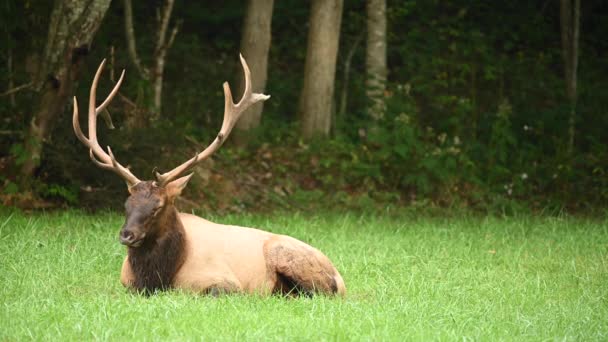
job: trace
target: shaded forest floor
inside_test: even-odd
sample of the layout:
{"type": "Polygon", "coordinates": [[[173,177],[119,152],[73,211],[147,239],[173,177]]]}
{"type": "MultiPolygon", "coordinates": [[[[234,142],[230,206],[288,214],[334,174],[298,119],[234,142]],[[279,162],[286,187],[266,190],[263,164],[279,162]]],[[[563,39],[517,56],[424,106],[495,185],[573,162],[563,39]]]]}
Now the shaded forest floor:
{"type": "Polygon", "coordinates": [[[74,211],[26,215],[4,209],[0,211],[0,298],[3,304],[0,314],[0,340],[122,340],[135,338],[139,340],[243,339],[312,340],[324,339],[353,340],[457,340],[461,339],[500,340],[604,340],[608,337],[608,287],[608,233],[606,221],[560,217],[522,216],[504,219],[466,216],[447,218],[429,217],[405,213],[395,217],[351,214],[316,214],[231,215],[211,218],[218,222],[258,227],[274,232],[292,235],[319,248],[329,256],[343,275],[348,289],[347,298],[340,299],[320,297],[291,299],[237,295],[213,298],[172,291],[147,298],[127,292],[119,283],[119,270],[125,251],[117,241],[117,233],[123,219],[120,214],[104,213],[89,215],[74,211]]]}
{"type": "MultiPolygon", "coordinates": [[[[434,214],[457,214],[463,212],[502,214],[526,213],[531,214],[559,214],[564,212],[604,215],[604,206],[580,200],[580,196],[574,193],[568,198],[567,184],[557,184],[550,193],[535,191],[533,186],[524,189],[520,184],[514,188],[493,190],[481,183],[463,178],[452,181],[436,180],[425,193],[419,187],[395,184],[395,178],[411,177],[414,183],[427,176],[423,173],[412,175],[405,173],[388,176],[375,174],[368,169],[374,161],[361,160],[363,153],[352,146],[331,141],[327,147],[320,143],[309,145],[296,141],[280,142],[273,144],[265,143],[246,149],[227,146],[212,158],[193,168],[194,177],[177,203],[181,211],[198,211],[222,215],[234,213],[266,213],[286,211],[308,212],[325,211],[329,209],[373,213],[399,212],[403,210],[424,211],[434,214]]],[[[48,158],[35,183],[36,191],[21,191],[11,181],[12,176],[4,179],[4,189],[0,193],[0,204],[28,210],[80,208],[92,212],[110,209],[121,210],[128,194],[122,181],[112,173],[95,167],[77,145],[59,147],[47,146],[48,158]],[[65,148],[74,148],[74,153],[65,153],[65,148]]],[[[156,169],[157,161],[162,165],[160,170],[165,171],[189,158],[195,152],[205,146],[187,136],[188,141],[181,149],[165,148],[158,149],[151,141],[131,147],[132,159],[128,165],[135,165],[135,174],[144,179],[152,179],[151,170],[156,169]]],[[[0,170],[9,170],[11,158],[2,158],[0,162],[0,170]]],[[[131,145],[121,146],[120,141],[116,144],[122,151],[131,145]]]]}
{"type": "MultiPolygon", "coordinates": [[[[415,191],[393,189],[364,174],[353,175],[350,161],[341,161],[340,152],[329,151],[325,153],[302,143],[291,143],[277,147],[262,143],[254,148],[242,149],[232,146],[226,147],[213,157],[196,166],[192,171],[194,175],[186,190],[178,200],[178,207],[183,211],[203,211],[218,214],[249,212],[269,212],[285,210],[308,211],[333,208],[367,211],[375,211],[408,206],[421,206],[442,207],[455,204],[456,198],[441,197],[416,199],[415,191]]],[[[0,193],[0,203],[27,210],[80,208],[90,211],[110,209],[120,209],[128,194],[123,182],[115,174],[96,168],[82,152],[70,158],[48,145],[49,158],[34,185],[35,191],[7,191],[6,181],[4,191],[0,193]]],[[[136,174],[144,180],[152,179],[151,170],[156,169],[156,162],[161,162],[166,170],[177,165],[191,157],[195,148],[204,149],[204,144],[190,141],[191,146],[179,149],[161,149],[160,155],[155,146],[147,147],[146,143],[132,148],[143,153],[132,152],[135,157],[133,161],[138,166],[136,174]]],[[[0,169],[8,170],[12,161],[8,158],[0,159],[0,169]]]]}

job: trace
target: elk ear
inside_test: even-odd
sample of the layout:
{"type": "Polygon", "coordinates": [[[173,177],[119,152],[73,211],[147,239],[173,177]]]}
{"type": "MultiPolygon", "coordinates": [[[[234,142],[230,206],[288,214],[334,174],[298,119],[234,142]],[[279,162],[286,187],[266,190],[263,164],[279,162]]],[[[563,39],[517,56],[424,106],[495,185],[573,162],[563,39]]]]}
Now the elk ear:
{"type": "Polygon", "coordinates": [[[188,175],[177,179],[168,183],[165,187],[168,198],[171,202],[180,195],[182,191],[188,183],[193,174],[194,173],[192,173],[188,175]]]}

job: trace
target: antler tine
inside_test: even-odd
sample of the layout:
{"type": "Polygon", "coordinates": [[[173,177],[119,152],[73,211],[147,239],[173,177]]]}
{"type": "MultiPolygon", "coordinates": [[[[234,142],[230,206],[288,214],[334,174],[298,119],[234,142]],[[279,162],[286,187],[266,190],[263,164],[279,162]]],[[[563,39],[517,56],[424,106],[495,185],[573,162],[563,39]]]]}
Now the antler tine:
{"type": "Polygon", "coordinates": [[[92,149],[89,149],[89,156],[91,160],[95,164],[99,167],[108,170],[112,170],[112,167],[99,161],[95,156],[92,149]]]}
{"type": "Polygon", "coordinates": [[[102,71],[105,64],[105,58],[98,68],[92,83],[90,91],[88,120],[89,136],[88,138],[84,135],[79,124],[78,111],[78,104],[75,96],[74,98],[73,121],[73,127],[76,135],[81,142],[89,148],[89,154],[93,162],[98,166],[104,169],[111,170],[118,174],[127,182],[129,186],[133,186],[141,181],[136,177],[126,168],[116,161],[109,147],[108,148],[109,155],[102,149],[97,139],[96,126],[97,114],[104,110],[117,93],[124,77],[125,71],[123,70],[120,78],[106,99],[99,107],[95,107],[97,85],[102,71]]]}
{"type": "Polygon", "coordinates": [[[119,79],[114,87],[106,99],[101,105],[96,108],[96,112],[97,116],[100,113],[107,107],[114,97],[118,92],[123,80],[125,73],[125,72],[124,68],[119,79]]]}
{"type": "Polygon", "coordinates": [[[207,148],[190,159],[172,170],[163,174],[156,173],[157,180],[162,185],[166,184],[191,168],[197,163],[207,158],[219,149],[229,135],[235,124],[243,112],[252,105],[258,102],[267,100],[270,96],[269,95],[254,93],[252,92],[251,77],[251,72],[241,53],[240,60],[243,68],[245,79],[245,87],[243,95],[238,103],[234,105],[232,94],[228,82],[224,82],[223,86],[225,101],[224,116],[221,128],[215,139],[207,148]]]}
{"type": "Polygon", "coordinates": [[[135,177],[125,168],[116,161],[111,151],[110,147],[108,147],[108,151],[110,154],[113,163],[112,165],[103,163],[98,160],[95,156],[92,149],[89,150],[89,155],[94,164],[103,169],[113,171],[120,175],[127,182],[128,186],[132,186],[138,183],[140,181],[135,177]]]}
{"type": "Polygon", "coordinates": [[[77,99],[74,95],[73,102],[73,128],[78,139],[84,144],[88,146],[89,142],[88,140],[82,131],[79,123],[79,119],[78,106],[77,99]]]}
{"type": "Polygon", "coordinates": [[[245,76],[245,85],[244,94],[239,103],[240,104],[247,96],[248,95],[252,93],[251,77],[251,73],[249,68],[242,54],[238,54],[242,65],[245,76]]]}
{"type": "MultiPolygon", "coordinates": [[[[98,68],[96,72],[91,86],[89,98],[89,107],[88,109],[89,113],[88,118],[89,136],[89,140],[92,144],[93,151],[99,159],[106,163],[112,163],[110,158],[101,147],[98,142],[97,137],[96,127],[97,121],[97,114],[98,112],[95,104],[96,100],[96,92],[99,80],[100,77],[105,65],[106,59],[103,59],[98,68]]],[[[107,103],[104,101],[101,106],[107,106],[107,103]]],[[[112,93],[107,97],[113,96],[112,93]]]]}
{"type": "MultiPolygon", "coordinates": [[[[179,174],[183,173],[184,171],[189,169],[195,164],[199,161],[199,154],[195,153],[194,157],[190,159],[179,167],[183,166],[183,170],[179,174]]],[[[162,180],[164,179],[163,174],[158,173],[160,172],[155,171],[155,176],[159,182],[159,183],[164,184],[168,181],[163,182],[162,180]]]]}
{"type": "Polygon", "coordinates": [[[107,145],[107,149],[110,156],[113,168],[122,178],[126,180],[128,185],[132,186],[140,182],[140,180],[136,177],[126,168],[119,163],[118,162],[115,158],[110,147],[108,146],[107,145]]]}

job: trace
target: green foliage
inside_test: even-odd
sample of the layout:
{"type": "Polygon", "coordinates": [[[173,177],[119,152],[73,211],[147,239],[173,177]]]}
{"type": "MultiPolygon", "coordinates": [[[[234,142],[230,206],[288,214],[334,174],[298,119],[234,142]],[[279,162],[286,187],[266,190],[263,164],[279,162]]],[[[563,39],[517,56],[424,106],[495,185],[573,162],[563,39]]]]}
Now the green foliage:
{"type": "Polygon", "coordinates": [[[18,193],[19,189],[18,185],[10,181],[7,181],[4,187],[3,191],[4,193],[9,195],[13,195],[18,193]]]}
{"type": "Polygon", "coordinates": [[[9,153],[14,159],[15,163],[17,166],[21,166],[26,160],[28,156],[24,144],[20,143],[16,143],[10,147],[9,153]]]}
{"type": "Polygon", "coordinates": [[[510,118],[513,114],[511,105],[506,100],[499,105],[491,130],[489,142],[488,157],[488,168],[489,176],[499,178],[498,181],[502,180],[510,174],[509,161],[508,157],[514,151],[515,143],[515,138],[513,134],[510,118]]]}
{"type": "MultiPolygon", "coordinates": [[[[231,190],[239,207],[261,203],[283,207],[287,196],[279,196],[273,187],[285,187],[292,201],[306,207],[322,198],[354,206],[397,196],[400,203],[472,206],[492,210],[559,208],[584,209],[608,202],[608,144],[606,140],[608,97],[608,65],[605,60],[607,30],[602,14],[605,6],[601,0],[587,1],[583,5],[575,147],[572,155],[567,154],[568,104],[565,98],[559,30],[559,6],[557,2],[435,1],[388,1],[388,85],[385,95],[387,111],[384,119],[375,123],[366,115],[364,39],[353,55],[348,84],[342,84],[346,55],[365,30],[365,2],[347,0],[344,7],[337,70],[336,103],[343,88],[348,92],[347,111],[333,118],[332,139],[303,142],[298,138],[296,113],[306,50],[309,2],[275,1],[272,47],[270,51],[266,92],[273,96],[265,104],[262,125],[251,134],[254,141],[247,149],[231,151],[230,141],[216,157],[224,173],[242,189],[244,164],[256,181],[267,188],[248,195],[231,190]],[[264,153],[273,155],[270,161],[260,157],[264,153]],[[262,191],[268,202],[257,197],[262,191]]],[[[163,97],[163,118],[147,129],[125,129],[131,107],[116,99],[110,109],[118,130],[99,133],[102,145],[112,145],[119,159],[133,166],[135,173],[149,179],[154,166],[164,171],[205,147],[221,126],[223,99],[221,83],[227,79],[236,93],[236,74],[241,73],[238,54],[244,5],[234,0],[221,3],[176,2],[173,18],[184,22],[167,56],[163,97]]],[[[69,107],[55,123],[51,140],[45,142],[38,178],[41,183],[55,184],[79,195],[78,205],[89,207],[119,207],[125,188],[113,174],[94,168],[73,136],[69,107]],[[73,189],[90,187],[95,190],[87,194],[73,189]]],[[[79,99],[85,99],[97,64],[115,46],[114,72],[126,67],[128,74],[120,92],[144,109],[151,106],[150,86],[138,76],[127,57],[121,2],[113,2],[94,41],[76,93],[79,99]]],[[[31,51],[42,51],[48,25],[47,14],[52,3],[9,1],[0,10],[0,24],[17,61],[36,61],[31,51]]],[[[15,109],[6,101],[0,102],[1,112],[13,113],[0,122],[0,130],[18,132],[14,135],[0,135],[0,144],[7,153],[0,155],[16,165],[24,160],[23,137],[37,93],[20,92],[15,109]]],[[[153,54],[156,2],[135,4],[135,29],[141,58],[148,65],[153,54]]],[[[219,189],[209,185],[195,191],[200,202],[222,202],[223,194],[211,194],[219,189]]],[[[14,66],[15,85],[27,82],[31,69],[21,62],[14,66]]],[[[8,75],[6,56],[1,54],[0,75],[8,75]]],[[[7,173],[6,179],[19,184],[17,168],[7,173]]],[[[99,93],[107,93],[110,83],[103,79],[99,93]]],[[[65,191],[54,190],[52,197],[64,197],[65,191]]]]}
{"type": "Polygon", "coordinates": [[[66,202],[71,205],[77,204],[78,200],[78,188],[70,188],[57,184],[43,184],[38,191],[43,197],[49,197],[54,198],[52,197],[58,198],[66,202]]]}

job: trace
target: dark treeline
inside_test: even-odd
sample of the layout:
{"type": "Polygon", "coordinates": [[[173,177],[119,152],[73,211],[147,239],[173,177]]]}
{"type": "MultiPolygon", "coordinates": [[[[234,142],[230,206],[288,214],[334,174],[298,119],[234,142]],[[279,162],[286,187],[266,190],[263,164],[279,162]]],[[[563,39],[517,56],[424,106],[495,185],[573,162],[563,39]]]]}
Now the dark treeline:
{"type": "Polygon", "coordinates": [[[487,209],[528,208],[557,210],[598,208],[608,200],[608,114],[608,39],[608,5],[605,1],[555,0],[507,2],[485,1],[387,1],[381,0],[245,1],[199,2],[176,0],[138,1],[125,0],[41,1],[9,0],[0,5],[0,111],[0,197],[4,204],[31,207],[64,205],[88,207],[118,206],[123,199],[124,186],[113,174],[96,168],[72,132],[72,95],[78,97],[83,124],[91,81],[102,58],[108,60],[97,100],[104,98],[124,68],[127,76],[119,94],[99,121],[99,140],[143,178],[152,178],[152,169],[168,170],[205,147],[220,129],[223,109],[222,81],[229,81],[236,97],[243,89],[239,52],[243,53],[253,71],[254,90],[272,95],[270,100],[248,111],[218,155],[195,171],[194,188],[183,205],[235,210],[248,207],[302,207],[328,204],[360,207],[390,204],[461,206],[487,209]],[[108,130],[104,120],[110,118],[116,129],[108,130]]]}

